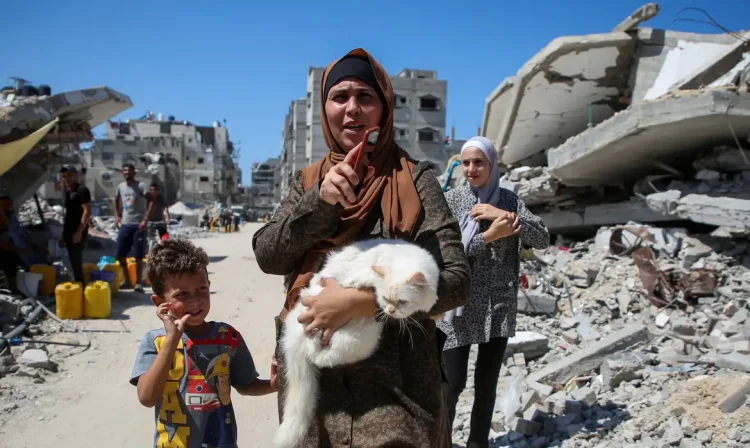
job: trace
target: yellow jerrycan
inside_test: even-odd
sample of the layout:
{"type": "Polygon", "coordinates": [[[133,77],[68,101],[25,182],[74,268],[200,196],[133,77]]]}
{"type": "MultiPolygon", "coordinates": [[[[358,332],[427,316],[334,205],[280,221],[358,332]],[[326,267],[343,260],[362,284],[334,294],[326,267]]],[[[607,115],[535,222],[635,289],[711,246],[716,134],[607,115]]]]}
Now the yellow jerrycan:
{"type": "Polygon", "coordinates": [[[84,291],[83,313],[85,318],[106,318],[110,317],[111,311],[111,291],[108,282],[100,281],[96,281],[87,285],[84,291]]]}
{"type": "Polygon", "coordinates": [[[51,265],[36,264],[31,266],[29,270],[30,272],[42,274],[43,277],[39,286],[39,296],[47,296],[52,295],[55,291],[56,279],[57,273],[55,267],[51,265]]]}
{"type": "Polygon", "coordinates": [[[65,282],[59,285],[55,288],[56,310],[56,315],[61,319],[80,319],[83,315],[83,290],[80,283],[65,282]]]}

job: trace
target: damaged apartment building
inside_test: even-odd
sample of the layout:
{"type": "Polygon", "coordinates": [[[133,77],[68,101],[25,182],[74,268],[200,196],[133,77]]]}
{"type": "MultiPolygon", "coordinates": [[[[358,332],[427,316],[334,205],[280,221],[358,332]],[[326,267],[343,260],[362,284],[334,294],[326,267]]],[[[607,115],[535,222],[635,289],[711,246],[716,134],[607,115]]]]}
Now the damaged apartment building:
{"type": "MultiPolygon", "coordinates": [[[[391,77],[394,93],[394,137],[397,143],[415,159],[429,162],[437,172],[442,171],[454,149],[445,143],[446,127],[447,81],[439,79],[436,71],[411,69],[405,69],[391,77]]],[[[280,197],[284,197],[293,174],[305,166],[314,163],[325,155],[328,151],[323,135],[320,120],[321,95],[320,84],[324,68],[316,67],[309,67],[307,77],[307,96],[291,102],[286,116],[282,133],[282,150],[280,156],[280,197]]]]}
{"type": "Polygon", "coordinates": [[[241,172],[236,162],[237,154],[226,127],[217,121],[211,126],[200,126],[184,121],[178,121],[172,116],[165,118],[160,114],[156,117],[151,112],[141,119],[106,123],[106,134],[104,138],[97,139],[93,148],[85,153],[87,170],[86,181],[94,198],[100,200],[113,199],[117,185],[122,181],[121,168],[125,163],[135,164],[138,180],[148,183],[156,182],[170,204],[179,200],[186,203],[206,205],[218,202],[226,205],[237,200],[241,172]]]}
{"type": "MultiPolygon", "coordinates": [[[[685,221],[732,228],[750,228],[750,155],[748,139],[750,135],[750,56],[747,52],[750,33],[701,34],[639,27],[640,23],[658,15],[659,5],[652,3],[645,5],[608,33],[557,38],[524,64],[515,75],[507,78],[487,97],[481,133],[494,141],[500,153],[504,186],[513,190],[542,217],[552,232],[565,232],[635,221],[645,223],[685,221]]],[[[459,170],[453,170],[451,183],[461,182],[459,170]]]]}

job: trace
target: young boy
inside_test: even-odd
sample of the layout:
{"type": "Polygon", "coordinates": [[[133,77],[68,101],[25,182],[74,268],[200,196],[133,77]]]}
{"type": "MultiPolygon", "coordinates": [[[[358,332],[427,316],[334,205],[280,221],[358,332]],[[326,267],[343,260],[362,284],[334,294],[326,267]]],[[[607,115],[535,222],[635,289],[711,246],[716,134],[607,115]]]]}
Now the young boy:
{"type": "Polygon", "coordinates": [[[206,252],[186,240],[170,239],[154,247],[149,257],[148,274],[153,290],[152,301],[157,307],[156,313],[165,328],[148,331],[142,339],[130,379],[131,384],[136,385],[139,402],[146,407],[155,407],[156,429],[154,446],[159,448],[174,447],[194,448],[237,447],[237,427],[230,395],[232,386],[240,395],[264,395],[276,391],[276,375],[273,370],[270,380],[259,379],[249,350],[240,334],[227,323],[205,321],[210,308],[209,282],[207,269],[208,259],[206,252]]]}

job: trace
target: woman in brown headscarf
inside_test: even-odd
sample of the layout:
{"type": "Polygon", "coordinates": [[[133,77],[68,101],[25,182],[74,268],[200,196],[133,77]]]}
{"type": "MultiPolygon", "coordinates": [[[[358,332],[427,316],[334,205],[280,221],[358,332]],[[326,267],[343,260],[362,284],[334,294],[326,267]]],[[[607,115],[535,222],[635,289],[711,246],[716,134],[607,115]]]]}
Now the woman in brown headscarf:
{"type": "MultiPolygon", "coordinates": [[[[393,140],[393,92],[389,77],[383,68],[364,50],[356,49],[326,68],[321,82],[321,123],[329,152],[323,159],[297,173],[289,189],[288,195],[270,221],[254,235],[253,246],[259,266],[266,273],[286,276],[287,300],[277,322],[277,342],[282,330],[281,321],[328,251],[356,240],[373,237],[399,238],[414,242],[432,252],[441,269],[437,303],[430,314],[437,315],[464,304],[469,295],[469,271],[457,222],[452,215],[436,178],[427,164],[414,162],[393,140]],[[381,127],[375,147],[365,147],[361,172],[355,172],[347,163],[360,148],[365,130],[373,126],[381,127]]],[[[425,331],[412,331],[411,337],[399,333],[397,325],[386,325],[378,350],[373,356],[357,364],[331,369],[322,369],[320,373],[320,394],[314,419],[302,447],[356,446],[361,447],[451,447],[450,432],[443,403],[439,346],[434,321],[424,318],[419,321],[425,331]]],[[[320,329],[325,344],[333,332],[354,317],[376,315],[377,307],[373,292],[343,288],[330,279],[321,294],[303,301],[310,310],[297,319],[310,330],[320,329]]],[[[284,389],[284,359],[278,359],[281,397],[284,389]]]]}

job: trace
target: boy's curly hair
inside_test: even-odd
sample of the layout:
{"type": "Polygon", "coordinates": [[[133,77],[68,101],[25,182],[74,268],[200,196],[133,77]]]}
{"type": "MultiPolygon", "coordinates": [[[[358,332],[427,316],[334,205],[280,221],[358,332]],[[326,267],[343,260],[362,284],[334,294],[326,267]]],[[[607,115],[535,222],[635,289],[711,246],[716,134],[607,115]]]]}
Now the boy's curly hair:
{"type": "Polygon", "coordinates": [[[153,247],[148,258],[148,267],[147,274],[154,293],[159,296],[163,296],[166,279],[170,276],[185,274],[194,274],[200,271],[205,271],[207,275],[207,266],[209,262],[207,254],[203,249],[196,246],[188,240],[184,239],[172,239],[170,238],[153,247]]]}

